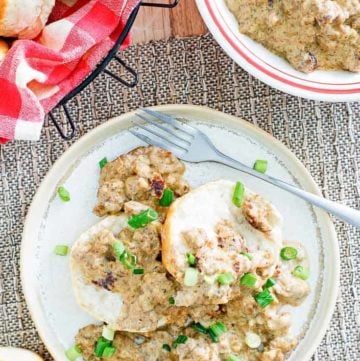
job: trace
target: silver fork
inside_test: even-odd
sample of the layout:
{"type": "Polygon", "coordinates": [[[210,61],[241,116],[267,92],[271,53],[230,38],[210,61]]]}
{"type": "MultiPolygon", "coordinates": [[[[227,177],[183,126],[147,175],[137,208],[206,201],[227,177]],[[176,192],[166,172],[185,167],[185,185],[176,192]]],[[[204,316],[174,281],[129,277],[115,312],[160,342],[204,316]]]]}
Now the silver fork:
{"type": "Polygon", "coordinates": [[[132,134],[148,144],[157,146],[169,151],[182,160],[196,163],[206,161],[221,163],[246,173],[263,180],[291,193],[326,211],[356,227],[360,228],[360,211],[351,208],[306,191],[269,175],[260,173],[240,162],[224,154],[217,149],[207,135],[195,127],[186,122],[179,121],[180,118],[146,108],[141,108],[143,113],[135,113],[144,123],[137,120],[132,121],[135,125],[145,131],[146,135],[133,128],[129,129],[132,134]]]}

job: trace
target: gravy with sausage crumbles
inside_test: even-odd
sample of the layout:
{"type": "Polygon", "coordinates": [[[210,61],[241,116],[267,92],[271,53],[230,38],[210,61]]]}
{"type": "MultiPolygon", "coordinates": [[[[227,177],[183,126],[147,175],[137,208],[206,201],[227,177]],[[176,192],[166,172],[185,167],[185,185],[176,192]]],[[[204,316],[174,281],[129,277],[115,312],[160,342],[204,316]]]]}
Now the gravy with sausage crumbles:
{"type": "Polygon", "coordinates": [[[360,72],[360,2],[356,0],[226,0],[229,8],[239,22],[240,32],[259,42],[267,48],[284,58],[297,70],[308,73],[318,69],[325,70],[347,70],[353,72],[360,72]]]}
{"type": "MultiPolygon", "coordinates": [[[[299,306],[309,293],[309,286],[305,280],[295,276],[293,270],[301,265],[307,266],[306,252],[299,243],[284,243],[280,237],[281,247],[297,249],[295,257],[288,253],[287,258],[273,257],[270,252],[250,245],[252,235],[261,232],[271,240],[273,210],[267,201],[255,193],[245,194],[244,204],[236,209],[239,218],[249,231],[243,234],[228,218],[212,225],[216,243],[210,245],[208,232],[194,224],[189,224],[189,230],[181,235],[195,258],[193,266],[199,273],[199,281],[192,286],[182,284],[169,273],[162,262],[162,233],[164,217],[135,229],[126,224],[119,232],[109,229],[102,229],[92,235],[87,242],[73,252],[74,261],[79,265],[84,281],[97,289],[121,295],[123,300],[117,320],[112,326],[115,335],[112,343],[113,353],[106,360],[117,361],[283,361],[297,344],[297,338],[290,336],[291,315],[288,311],[289,306],[299,306]],[[113,247],[117,241],[121,241],[127,251],[136,257],[136,266],[142,272],[138,275],[118,257],[113,247]],[[229,283],[220,283],[218,275],[231,274],[233,282],[229,283]]],[[[158,179],[179,196],[189,191],[189,186],[182,177],[186,167],[170,153],[154,147],[142,147],[119,158],[105,166],[101,174],[98,204],[94,210],[99,214],[116,213],[128,217],[158,204],[158,188],[152,186],[152,179],[158,179]]],[[[95,356],[94,350],[102,334],[103,325],[89,325],[79,330],[75,340],[82,353],[84,361],[96,361],[106,359],[95,356]]]]}

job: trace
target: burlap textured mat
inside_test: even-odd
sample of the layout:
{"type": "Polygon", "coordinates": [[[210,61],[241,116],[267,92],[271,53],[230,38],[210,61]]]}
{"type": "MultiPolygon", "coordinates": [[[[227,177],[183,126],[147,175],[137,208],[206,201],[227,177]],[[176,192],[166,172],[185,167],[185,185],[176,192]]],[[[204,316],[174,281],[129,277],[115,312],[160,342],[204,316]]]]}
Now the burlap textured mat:
{"type": "MultiPolygon", "coordinates": [[[[253,78],[231,61],[209,35],[190,39],[163,41],[131,47],[121,56],[139,72],[139,85],[130,90],[105,75],[101,76],[75,99],[70,103],[70,111],[77,120],[78,133],[75,140],[88,131],[109,118],[143,106],[172,103],[188,103],[204,105],[244,118],[262,128],[287,145],[307,167],[327,197],[360,209],[359,165],[360,161],[360,103],[325,104],[293,97],[272,89],[253,78]]],[[[48,360],[52,360],[39,338],[32,322],[23,297],[19,276],[19,253],[23,221],[32,198],[40,182],[54,161],[73,143],[61,140],[53,126],[47,121],[40,141],[36,143],[26,142],[16,142],[0,147],[0,345],[22,346],[40,353],[48,360]]],[[[359,339],[360,335],[360,231],[335,221],[341,249],[341,292],[329,330],[313,359],[322,361],[343,360],[360,361],[359,339]]]]}

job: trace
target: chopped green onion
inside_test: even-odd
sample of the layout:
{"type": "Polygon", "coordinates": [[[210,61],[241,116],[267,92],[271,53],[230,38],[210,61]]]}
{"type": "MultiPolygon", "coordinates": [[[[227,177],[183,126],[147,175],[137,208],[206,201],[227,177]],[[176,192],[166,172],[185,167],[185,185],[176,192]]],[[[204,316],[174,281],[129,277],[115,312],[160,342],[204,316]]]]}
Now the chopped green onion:
{"type": "Polygon", "coordinates": [[[69,248],[68,246],[64,245],[56,245],[54,249],[54,253],[57,255],[62,256],[66,256],[68,254],[69,248]]]}
{"type": "Polygon", "coordinates": [[[167,207],[171,205],[171,204],[174,200],[174,193],[171,189],[167,188],[165,188],[163,192],[162,198],[159,201],[160,206],[165,207],[167,207]]]}
{"type": "Polygon", "coordinates": [[[209,331],[211,331],[215,336],[219,336],[226,332],[227,332],[227,328],[224,323],[220,322],[217,322],[209,326],[209,331]]]}
{"type": "Polygon", "coordinates": [[[217,322],[213,324],[208,328],[207,328],[200,323],[198,322],[196,323],[191,324],[191,327],[195,330],[203,334],[207,335],[211,338],[212,342],[216,343],[219,342],[218,336],[228,331],[224,323],[220,322],[217,322]]]}
{"type": "Polygon", "coordinates": [[[281,249],[280,253],[280,257],[284,260],[291,260],[296,258],[298,253],[296,248],[292,247],[285,247],[281,249]]]}
{"type": "Polygon", "coordinates": [[[270,288],[276,284],[276,282],[273,278],[269,278],[266,282],[264,286],[262,287],[266,288],[270,288]]]}
{"type": "Polygon", "coordinates": [[[102,335],[106,340],[113,341],[115,333],[115,331],[108,326],[106,325],[103,326],[102,335]]]}
{"type": "Polygon", "coordinates": [[[124,265],[126,267],[130,269],[134,268],[136,265],[137,260],[135,255],[134,255],[128,251],[124,251],[121,255],[119,259],[124,265]]]}
{"type": "Polygon", "coordinates": [[[250,260],[250,262],[253,258],[253,257],[250,253],[244,252],[239,253],[244,256],[250,260]]]}
{"type": "Polygon", "coordinates": [[[239,207],[242,205],[244,198],[245,193],[245,189],[244,185],[240,182],[238,181],[235,186],[235,187],[232,199],[233,204],[237,207],[239,207]]]}
{"type": "Polygon", "coordinates": [[[196,285],[198,281],[198,270],[194,268],[187,268],[185,272],[184,281],[184,285],[187,286],[191,287],[196,285]]]}
{"type": "Polygon", "coordinates": [[[187,261],[190,266],[195,266],[196,264],[196,260],[195,256],[191,253],[187,252],[189,253],[186,253],[186,255],[187,261]]]}
{"type": "Polygon", "coordinates": [[[137,275],[141,275],[144,274],[144,269],[134,269],[133,272],[133,274],[137,275]]]}
{"type": "Polygon", "coordinates": [[[210,330],[209,328],[208,333],[213,343],[217,343],[219,342],[218,335],[217,337],[211,329],[210,330]]]}
{"type": "Polygon", "coordinates": [[[102,357],[103,354],[106,347],[110,347],[112,345],[112,341],[106,339],[102,336],[100,337],[99,337],[96,343],[94,350],[94,355],[97,357],[102,357]]]}
{"type": "Polygon", "coordinates": [[[148,209],[143,211],[137,214],[130,217],[128,221],[128,225],[135,229],[139,228],[144,227],[148,224],[158,219],[158,213],[154,210],[150,208],[148,209]]]}
{"type": "Polygon", "coordinates": [[[171,348],[169,344],[163,344],[162,347],[162,349],[167,350],[165,351],[171,352],[171,348]]]}
{"type": "Polygon", "coordinates": [[[259,335],[255,333],[251,332],[247,332],[245,336],[245,342],[249,348],[255,349],[258,348],[261,344],[261,339],[259,335]]]}
{"type": "Polygon", "coordinates": [[[112,346],[106,346],[104,350],[102,356],[104,358],[108,358],[112,357],[115,353],[116,352],[116,348],[112,346]]]}
{"type": "Polygon", "coordinates": [[[300,265],[299,265],[295,267],[292,273],[293,275],[294,276],[303,280],[307,280],[308,279],[310,274],[309,269],[304,267],[300,265]]]}
{"type": "Polygon", "coordinates": [[[175,341],[173,343],[173,347],[176,348],[179,344],[183,344],[186,343],[186,342],[188,338],[186,335],[179,335],[175,341]]]}
{"type": "Polygon", "coordinates": [[[70,198],[70,193],[62,186],[60,186],[57,191],[60,198],[63,202],[67,202],[70,201],[71,197],[70,198]]]}
{"type": "Polygon", "coordinates": [[[240,356],[236,356],[238,355],[231,354],[228,359],[228,361],[243,361],[243,358],[240,356]]]}
{"type": "Polygon", "coordinates": [[[259,293],[255,295],[255,299],[261,308],[264,308],[271,304],[274,300],[273,296],[272,295],[269,290],[269,289],[266,288],[266,289],[259,293]]]}
{"type": "Polygon", "coordinates": [[[249,273],[245,273],[241,278],[240,280],[240,284],[249,287],[254,287],[257,281],[257,277],[253,274],[249,273]]]}
{"type": "Polygon", "coordinates": [[[168,302],[169,300],[169,304],[174,305],[175,303],[175,299],[172,295],[170,298],[169,296],[168,302]]]}
{"type": "Polygon", "coordinates": [[[200,323],[198,322],[196,323],[192,323],[191,326],[193,329],[199,332],[204,334],[208,334],[208,328],[207,328],[200,323]]]}
{"type": "Polygon", "coordinates": [[[107,158],[105,157],[99,161],[99,166],[101,170],[108,162],[107,158]]]}
{"type": "Polygon", "coordinates": [[[268,161],[266,160],[256,160],[254,164],[253,169],[261,173],[265,173],[267,169],[268,165],[268,161]]]}
{"type": "Polygon", "coordinates": [[[116,241],[113,245],[113,249],[116,255],[116,257],[120,259],[121,255],[124,253],[125,249],[125,248],[124,244],[120,241],[116,241]]]}
{"type": "Polygon", "coordinates": [[[218,275],[217,280],[221,285],[227,285],[231,284],[234,280],[234,279],[233,275],[229,272],[227,272],[218,275]]]}
{"type": "Polygon", "coordinates": [[[65,353],[66,356],[69,361],[74,361],[81,356],[82,356],[82,351],[79,345],[73,345],[72,347],[68,349],[65,353]]]}

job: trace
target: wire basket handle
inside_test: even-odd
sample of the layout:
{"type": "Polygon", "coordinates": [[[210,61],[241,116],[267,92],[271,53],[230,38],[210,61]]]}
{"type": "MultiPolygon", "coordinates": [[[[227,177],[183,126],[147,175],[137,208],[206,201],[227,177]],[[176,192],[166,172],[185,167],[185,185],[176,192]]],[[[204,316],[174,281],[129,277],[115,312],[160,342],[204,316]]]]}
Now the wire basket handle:
{"type": "Polygon", "coordinates": [[[130,88],[132,88],[136,86],[138,82],[138,76],[135,70],[125,63],[122,59],[117,56],[116,56],[111,60],[116,60],[131,76],[133,80],[132,81],[128,81],[119,76],[111,71],[107,69],[104,69],[103,72],[108,75],[109,75],[124,85],[130,88]]]}
{"type": "Polygon", "coordinates": [[[55,117],[51,111],[49,114],[49,116],[54,125],[62,138],[65,140],[70,140],[74,137],[75,133],[75,125],[67,107],[66,102],[65,104],[61,104],[64,110],[65,116],[70,127],[70,132],[67,134],[65,134],[64,130],[56,120],[55,117]]]}
{"type": "Polygon", "coordinates": [[[178,4],[179,0],[174,0],[170,3],[154,3],[142,2],[141,5],[142,6],[156,7],[167,8],[173,8],[178,4]]]}
{"type": "Polygon", "coordinates": [[[173,0],[169,3],[159,3],[141,2],[135,7],[128,20],[122,32],[113,47],[108,54],[103,60],[86,79],[61,100],[55,108],[63,107],[66,120],[65,127],[67,122],[70,132],[65,131],[63,127],[56,119],[53,113],[53,111],[49,112],[49,116],[60,135],[64,140],[70,140],[75,136],[76,130],[75,124],[67,107],[67,102],[75,96],[92,82],[99,74],[103,72],[126,86],[131,88],[136,86],[138,82],[138,77],[137,72],[116,55],[118,50],[128,35],[137,16],[140,6],[163,8],[173,8],[178,4],[179,0],[173,0]],[[116,61],[129,73],[132,80],[129,81],[111,71],[106,68],[112,60],[116,61]]]}

